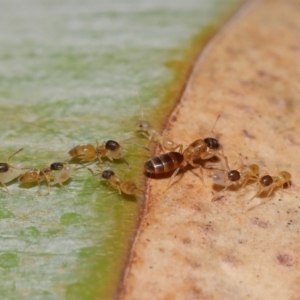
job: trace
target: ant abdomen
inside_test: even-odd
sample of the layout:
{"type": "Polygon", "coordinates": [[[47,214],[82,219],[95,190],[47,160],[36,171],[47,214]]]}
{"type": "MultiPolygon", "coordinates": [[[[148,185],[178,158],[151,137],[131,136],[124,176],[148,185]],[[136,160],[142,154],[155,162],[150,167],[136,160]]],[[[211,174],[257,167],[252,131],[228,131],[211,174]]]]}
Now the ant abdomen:
{"type": "Polygon", "coordinates": [[[22,183],[33,183],[37,181],[39,177],[40,173],[40,170],[36,169],[31,169],[19,177],[19,181],[22,183]]]}
{"type": "Polygon", "coordinates": [[[181,153],[177,152],[168,152],[152,158],[145,163],[144,165],[144,169],[146,173],[152,174],[156,174],[167,173],[176,169],[180,166],[184,159],[184,157],[181,153]]]}
{"type": "Polygon", "coordinates": [[[128,195],[133,195],[137,193],[139,191],[135,183],[131,181],[122,181],[120,185],[120,190],[124,193],[128,195]]]}
{"type": "Polygon", "coordinates": [[[73,158],[78,158],[82,160],[83,161],[91,161],[95,159],[96,156],[97,158],[96,151],[96,150],[94,146],[90,144],[81,144],[77,146],[76,146],[69,151],[68,154],[73,158]]]}

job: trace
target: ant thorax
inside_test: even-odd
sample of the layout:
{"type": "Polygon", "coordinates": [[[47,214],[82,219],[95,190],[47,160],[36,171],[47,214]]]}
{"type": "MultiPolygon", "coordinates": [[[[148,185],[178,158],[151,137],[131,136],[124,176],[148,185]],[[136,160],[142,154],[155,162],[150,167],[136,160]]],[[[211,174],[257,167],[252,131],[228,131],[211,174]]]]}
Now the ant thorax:
{"type": "Polygon", "coordinates": [[[189,161],[191,161],[202,158],[202,154],[206,152],[207,148],[207,146],[205,142],[201,139],[198,139],[189,145],[183,152],[184,160],[188,162],[189,161]]]}

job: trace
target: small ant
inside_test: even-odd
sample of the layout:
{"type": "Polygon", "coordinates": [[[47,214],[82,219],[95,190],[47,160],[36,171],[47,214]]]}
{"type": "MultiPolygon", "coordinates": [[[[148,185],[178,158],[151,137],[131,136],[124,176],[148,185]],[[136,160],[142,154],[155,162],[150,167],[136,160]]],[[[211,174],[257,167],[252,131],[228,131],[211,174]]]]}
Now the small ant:
{"type": "Polygon", "coordinates": [[[71,176],[73,171],[73,167],[69,164],[65,163],[57,162],[56,163],[52,163],[50,166],[52,171],[54,171],[54,175],[52,172],[51,175],[52,175],[51,178],[52,179],[54,184],[57,184],[63,187],[62,183],[68,180],[71,176]]]}
{"type": "Polygon", "coordinates": [[[145,172],[151,175],[154,174],[162,174],[174,171],[170,179],[170,183],[173,177],[175,177],[179,170],[185,168],[189,164],[193,167],[200,167],[201,179],[203,182],[202,166],[193,162],[200,159],[204,160],[216,157],[223,161],[227,165],[227,158],[222,154],[219,151],[220,146],[218,141],[213,138],[207,138],[203,140],[199,139],[190,144],[183,152],[168,152],[154,157],[149,160],[144,164],[144,168],[145,172]]]}
{"type": "Polygon", "coordinates": [[[280,188],[282,189],[287,183],[288,187],[290,185],[291,177],[292,177],[290,173],[286,171],[279,171],[277,176],[275,176],[265,175],[260,178],[258,182],[259,187],[256,193],[250,200],[250,201],[256,197],[264,193],[267,193],[267,197],[269,197],[276,188],[280,188]]]}
{"type": "MultiPolygon", "coordinates": [[[[214,184],[221,186],[224,186],[224,189],[218,193],[213,197],[212,201],[216,201],[218,198],[219,193],[225,190],[231,186],[243,187],[250,181],[257,181],[259,177],[259,166],[255,164],[250,164],[252,165],[247,166],[245,170],[241,172],[237,170],[230,170],[226,171],[220,170],[214,172],[212,176],[212,177],[214,184]]],[[[226,160],[227,162],[227,157],[226,160]]]]}
{"type": "Polygon", "coordinates": [[[119,194],[123,193],[129,195],[133,195],[137,194],[140,190],[137,187],[135,183],[129,180],[126,180],[122,181],[112,170],[108,169],[104,170],[102,173],[96,174],[89,168],[88,169],[93,175],[94,176],[100,175],[101,174],[102,179],[104,179],[115,189],[119,191],[119,194]]]}
{"type": "Polygon", "coordinates": [[[20,175],[19,181],[22,183],[31,183],[38,182],[39,187],[42,180],[46,180],[47,184],[47,191],[45,195],[44,193],[44,197],[50,193],[50,181],[53,180],[54,184],[58,184],[62,187],[62,183],[68,180],[71,176],[73,169],[70,165],[66,163],[57,162],[50,164],[50,166],[42,169],[31,169],[25,173],[21,176],[20,175]],[[52,172],[54,172],[54,176],[53,174],[52,172]]]}
{"type": "MultiPolygon", "coordinates": [[[[152,126],[148,121],[143,120],[144,118],[144,114],[142,108],[141,110],[141,120],[136,124],[138,127],[138,131],[136,132],[139,132],[149,140],[149,144],[152,142],[157,142],[160,144],[164,151],[174,151],[178,149],[181,154],[183,148],[182,144],[178,144],[173,141],[170,137],[162,135],[154,128],[152,126]]],[[[138,92],[137,94],[137,98],[140,104],[140,100],[138,92]]]]}
{"type": "MultiPolygon", "coordinates": [[[[10,164],[1,162],[0,165],[0,182],[1,184],[5,189],[7,193],[10,193],[5,183],[7,183],[13,180],[19,176],[22,173],[23,169],[22,171],[23,164],[21,163],[14,163],[10,165],[10,164]]],[[[14,153],[8,158],[8,163],[12,157],[24,149],[22,148],[20,149],[14,153]]]]}
{"type": "Polygon", "coordinates": [[[127,151],[117,142],[113,140],[108,140],[110,141],[104,142],[103,141],[102,145],[99,145],[97,140],[96,143],[96,147],[90,144],[82,144],[78,145],[71,149],[68,153],[72,158],[80,158],[82,162],[86,162],[93,161],[97,159],[98,159],[100,163],[102,157],[106,157],[112,161],[115,159],[121,159],[128,165],[129,169],[130,167],[129,163],[125,160],[124,155],[125,155],[127,151]]]}
{"type": "Polygon", "coordinates": [[[165,152],[165,150],[170,151],[174,151],[178,148],[181,153],[183,148],[182,144],[176,144],[170,137],[159,134],[157,130],[152,127],[150,123],[146,121],[140,120],[137,124],[138,128],[139,126],[139,131],[143,131],[142,132],[141,134],[147,138],[148,138],[149,142],[149,144],[152,142],[158,142],[165,152]]]}

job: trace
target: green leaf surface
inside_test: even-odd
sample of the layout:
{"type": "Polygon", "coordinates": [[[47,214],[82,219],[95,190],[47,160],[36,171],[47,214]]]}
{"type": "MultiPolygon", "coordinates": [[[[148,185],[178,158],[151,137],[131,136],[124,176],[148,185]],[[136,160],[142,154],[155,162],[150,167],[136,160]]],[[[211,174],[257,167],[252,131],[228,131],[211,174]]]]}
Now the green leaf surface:
{"type": "MultiPolygon", "coordinates": [[[[70,149],[79,144],[111,139],[122,141],[135,136],[135,124],[140,117],[140,105],[135,94],[140,93],[140,102],[147,120],[158,128],[179,94],[199,45],[220,19],[240,1],[198,1],[194,0],[180,1],[101,1],[91,0],[81,1],[13,0],[1,1],[0,20],[0,109],[1,161],[6,162],[9,156],[20,148],[25,149],[12,158],[11,162],[22,161],[26,167],[44,168],[53,162],[66,160],[70,149]]],[[[143,199],[142,195],[137,199],[121,196],[83,168],[75,172],[64,187],[53,186],[48,196],[38,196],[36,185],[22,185],[16,180],[7,184],[10,194],[0,192],[0,294],[2,299],[112,299],[120,279],[143,199]]],[[[132,171],[122,162],[113,163],[113,167],[121,178],[131,178],[142,188],[143,180],[141,165],[150,154],[145,151],[124,142],[124,146],[128,152],[126,158],[132,166],[132,171]]],[[[147,145],[146,139],[135,139],[134,142],[147,145]]],[[[40,188],[45,192],[47,187],[44,183],[40,188]]]]}

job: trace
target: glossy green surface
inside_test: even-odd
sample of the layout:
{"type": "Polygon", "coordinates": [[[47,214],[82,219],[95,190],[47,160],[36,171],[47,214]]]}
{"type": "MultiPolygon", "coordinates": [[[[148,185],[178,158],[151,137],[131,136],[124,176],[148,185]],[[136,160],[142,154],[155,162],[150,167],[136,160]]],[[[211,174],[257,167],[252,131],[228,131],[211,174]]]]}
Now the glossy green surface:
{"type": "MultiPolygon", "coordinates": [[[[56,161],[63,161],[68,158],[68,150],[81,143],[93,143],[110,139],[121,141],[134,137],[135,125],[140,116],[140,106],[135,95],[138,91],[145,117],[158,127],[174,102],[170,95],[174,96],[183,87],[183,78],[180,74],[183,61],[192,59],[186,56],[195,36],[205,35],[205,29],[230,10],[238,1],[198,1],[194,0],[180,1],[96,1],[2,0],[0,14],[0,113],[1,161],[5,162],[10,155],[20,148],[25,148],[10,161],[22,161],[26,167],[42,168],[56,161]],[[174,89],[174,83],[181,85],[174,89]]],[[[81,169],[75,172],[64,188],[53,186],[49,196],[38,196],[36,185],[21,185],[16,181],[7,184],[11,194],[0,192],[0,294],[2,299],[111,299],[121,276],[126,256],[138,217],[142,196],[137,199],[121,196],[85,169],[81,169]]],[[[124,142],[124,146],[128,151],[127,159],[132,167],[132,171],[121,161],[112,165],[121,178],[133,178],[142,188],[142,163],[150,155],[145,151],[124,142]]],[[[147,140],[135,139],[130,141],[147,145],[147,140]]],[[[44,183],[40,188],[44,193],[47,187],[44,183]]]]}

